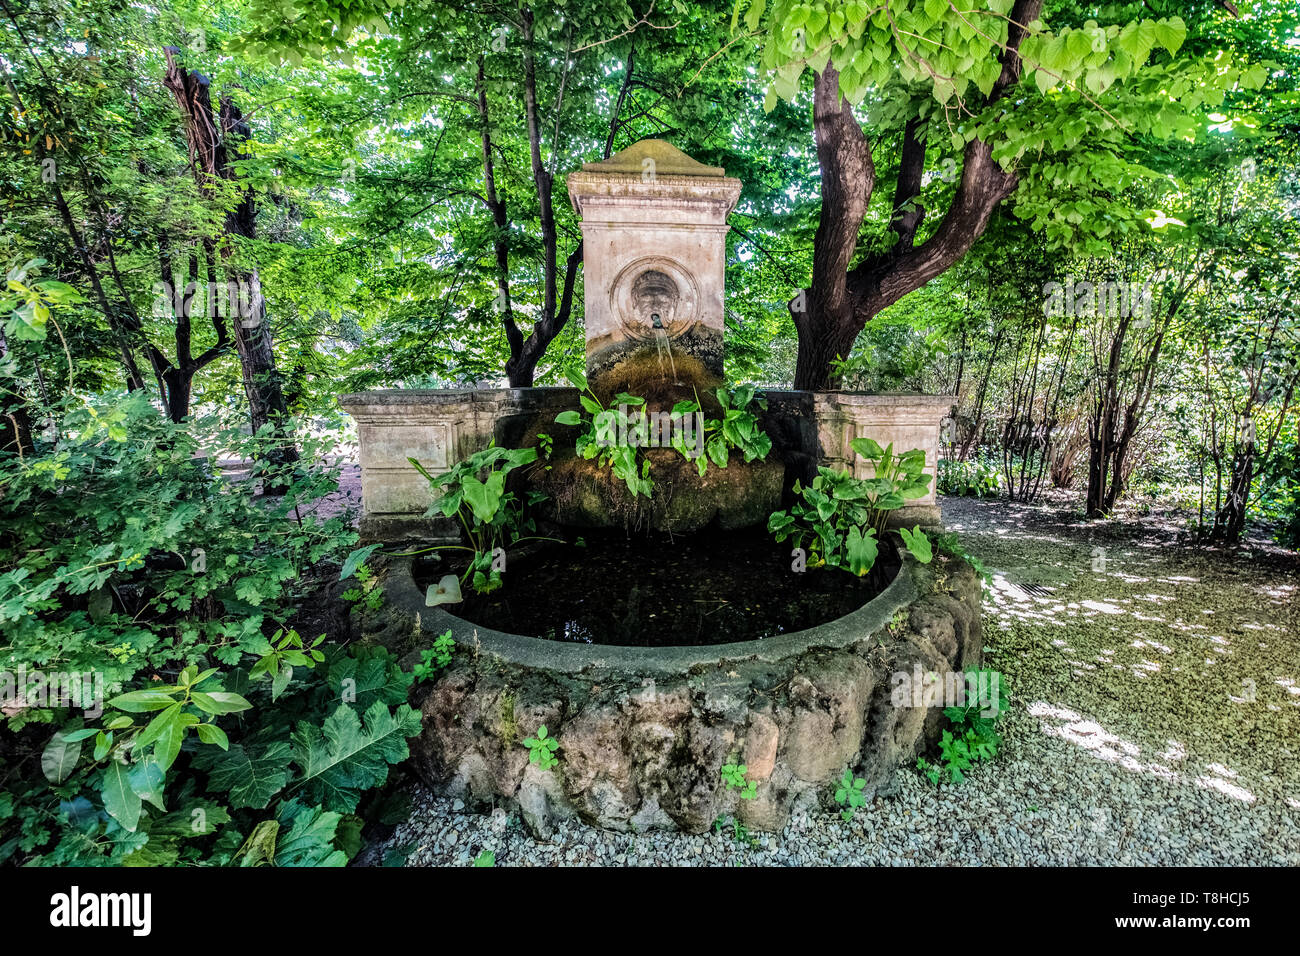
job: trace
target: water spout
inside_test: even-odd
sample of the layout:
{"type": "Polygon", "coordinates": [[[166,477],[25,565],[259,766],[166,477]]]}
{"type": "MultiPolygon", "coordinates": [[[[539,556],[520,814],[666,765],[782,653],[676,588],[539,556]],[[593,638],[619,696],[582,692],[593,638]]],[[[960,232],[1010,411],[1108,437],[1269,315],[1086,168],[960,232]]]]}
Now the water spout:
{"type": "Polygon", "coordinates": [[[656,346],[656,351],[661,372],[663,368],[664,355],[667,355],[672,377],[675,381],[677,376],[671,348],[666,331],[659,320],[659,316],[655,314],[652,318],[654,323],[653,327],[656,346]]]}

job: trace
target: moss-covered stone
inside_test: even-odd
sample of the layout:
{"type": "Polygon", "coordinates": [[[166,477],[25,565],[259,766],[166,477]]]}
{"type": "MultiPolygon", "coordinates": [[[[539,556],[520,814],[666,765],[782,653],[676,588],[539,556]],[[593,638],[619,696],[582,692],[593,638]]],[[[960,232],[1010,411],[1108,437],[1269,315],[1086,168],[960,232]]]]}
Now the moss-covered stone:
{"type": "Polygon", "coordinates": [[[725,469],[711,464],[701,478],[695,463],[671,449],[649,449],[642,452],[651,463],[651,477],[655,485],[652,497],[632,494],[623,480],[616,478],[607,466],[569,454],[556,456],[549,471],[538,471],[534,486],[548,495],[548,518],[566,526],[598,528],[651,528],[658,531],[681,533],[697,531],[712,525],[728,530],[761,525],[779,505],[785,468],[781,462],[731,460],[725,469]]]}

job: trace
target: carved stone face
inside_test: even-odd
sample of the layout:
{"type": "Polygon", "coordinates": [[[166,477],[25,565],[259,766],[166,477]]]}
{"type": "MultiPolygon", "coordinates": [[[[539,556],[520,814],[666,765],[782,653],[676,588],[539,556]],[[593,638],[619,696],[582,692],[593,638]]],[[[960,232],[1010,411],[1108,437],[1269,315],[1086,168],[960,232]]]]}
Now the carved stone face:
{"type": "Polygon", "coordinates": [[[676,316],[680,295],[676,283],[663,272],[651,269],[641,273],[633,282],[631,293],[633,321],[644,329],[669,329],[676,316]]]}

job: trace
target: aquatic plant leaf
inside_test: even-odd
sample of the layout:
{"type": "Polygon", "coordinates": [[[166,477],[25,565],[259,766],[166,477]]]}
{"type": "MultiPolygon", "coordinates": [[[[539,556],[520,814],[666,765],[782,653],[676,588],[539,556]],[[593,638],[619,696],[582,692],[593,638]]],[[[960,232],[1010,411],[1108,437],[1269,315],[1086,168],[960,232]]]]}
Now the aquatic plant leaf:
{"type": "Polygon", "coordinates": [[[460,603],[463,599],[458,577],[452,573],[442,577],[437,584],[430,585],[426,594],[426,606],[432,607],[444,604],[460,603]]]}

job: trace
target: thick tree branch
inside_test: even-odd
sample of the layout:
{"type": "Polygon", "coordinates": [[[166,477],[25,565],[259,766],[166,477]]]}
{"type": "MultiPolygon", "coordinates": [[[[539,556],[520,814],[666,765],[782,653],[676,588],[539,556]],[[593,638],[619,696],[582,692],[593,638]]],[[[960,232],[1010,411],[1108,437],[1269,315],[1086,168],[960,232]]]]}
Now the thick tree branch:
{"type": "MultiPolygon", "coordinates": [[[[870,147],[849,103],[839,95],[839,72],[831,64],[816,78],[814,92],[814,132],[822,183],[822,214],[815,237],[812,288],[810,292],[817,300],[817,311],[840,317],[850,306],[847,297],[847,270],[856,248],[857,238],[875,183],[875,172],[870,147]]],[[[794,321],[799,324],[800,318],[797,312],[794,321]]]]}
{"type": "Polygon", "coordinates": [[[483,58],[479,56],[475,85],[480,123],[485,199],[493,218],[494,232],[493,241],[497,271],[498,307],[502,315],[502,322],[511,356],[517,355],[522,347],[523,337],[514,319],[510,295],[509,272],[508,221],[505,200],[497,196],[494,167],[483,58]]]}
{"type": "Polygon", "coordinates": [[[901,252],[912,247],[916,231],[924,217],[925,211],[918,201],[921,189],[926,151],[925,143],[917,135],[924,122],[920,118],[912,118],[905,126],[901,150],[899,172],[896,185],[891,226],[899,238],[895,248],[901,252]]]}

